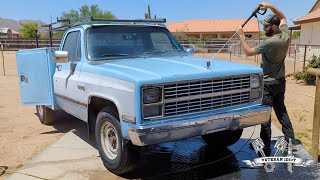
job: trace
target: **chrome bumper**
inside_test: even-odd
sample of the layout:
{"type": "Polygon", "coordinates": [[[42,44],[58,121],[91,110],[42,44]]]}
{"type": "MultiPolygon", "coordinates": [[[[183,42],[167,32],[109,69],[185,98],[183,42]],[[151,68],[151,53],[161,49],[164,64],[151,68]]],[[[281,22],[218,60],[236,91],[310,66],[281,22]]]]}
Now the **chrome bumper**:
{"type": "Polygon", "coordinates": [[[155,144],[166,142],[174,141],[178,140],[211,133],[226,130],[235,130],[264,123],[268,121],[270,117],[271,111],[271,107],[262,105],[260,106],[250,107],[250,108],[239,110],[226,113],[214,114],[208,114],[200,116],[192,116],[184,117],[184,119],[173,119],[169,121],[163,122],[159,122],[155,124],[142,125],[138,126],[133,125],[129,125],[128,132],[131,140],[133,144],[140,146],[155,144]]]}

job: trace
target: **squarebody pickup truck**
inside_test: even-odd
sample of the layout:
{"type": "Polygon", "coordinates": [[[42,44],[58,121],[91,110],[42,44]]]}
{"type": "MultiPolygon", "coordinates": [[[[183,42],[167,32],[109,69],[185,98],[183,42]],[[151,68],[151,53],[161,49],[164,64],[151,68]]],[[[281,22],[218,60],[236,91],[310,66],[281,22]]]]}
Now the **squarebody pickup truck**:
{"type": "Polygon", "coordinates": [[[102,160],[107,169],[116,174],[120,174],[133,170],[139,151],[139,147],[184,139],[201,135],[208,145],[220,145],[227,146],[233,144],[239,140],[244,128],[267,122],[270,116],[271,108],[262,104],[263,88],[262,70],[258,67],[210,59],[192,57],[192,49],[185,50],[165,27],[156,23],[141,21],[126,23],[85,24],[70,26],[65,32],[59,48],[39,48],[27,50],[18,50],[17,55],[17,61],[20,85],[21,98],[24,105],[35,105],[41,123],[48,125],[54,121],[54,112],[59,109],[64,111],[87,123],[90,140],[95,140],[102,160]]]}

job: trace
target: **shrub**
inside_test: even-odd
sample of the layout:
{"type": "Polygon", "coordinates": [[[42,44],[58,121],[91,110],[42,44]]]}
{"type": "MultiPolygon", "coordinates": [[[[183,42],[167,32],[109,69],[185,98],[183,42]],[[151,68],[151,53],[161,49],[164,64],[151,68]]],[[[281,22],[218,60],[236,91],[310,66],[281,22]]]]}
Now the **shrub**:
{"type": "Polygon", "coordinates": [[[314,85],[315,83],[316,77],[307,73],[307,69],[310,68],[316,68],[316,69],[320,68],[320,56],[318,57],[314,55],[313,55],[310,62],[307,66],[303,68],[303,71],[298,72],[293,75],[296,80],[298,80],[302,81],[308,85],[314,85]]]}

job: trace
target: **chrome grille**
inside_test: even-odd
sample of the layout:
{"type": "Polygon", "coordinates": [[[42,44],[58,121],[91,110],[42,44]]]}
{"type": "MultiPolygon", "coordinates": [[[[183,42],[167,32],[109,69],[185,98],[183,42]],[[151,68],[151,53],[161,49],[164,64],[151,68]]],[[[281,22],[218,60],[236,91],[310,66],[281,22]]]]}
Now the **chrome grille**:
{"type": "Polygon", "coordinates": [[[234,90],[249,88],[250,88],[250,76],[241,76],[239,77],[232,77],[221,79],[202,80],[196,81],[185,82],[172,84],[164,85],[164,99],[171,99],[189,96],[207,94],[211,93],[227,91],[234,90]]]}
{"type": "Polygon", "coordinates": [[[204,98],[188,100],[184,101],[165,103],[165,115],[174,115],[192,112],[211,110],[240,104],[249,102],[250,92],[241,92],[243,93],[238,93],[219,96],[213,97],[204,98]]]}
{"type": "Polygon", "coordinates": [[[222,108],[235,105],[239,105],[250,101],[250,75],[244,75],[246,76],[229,77],[217,79],[209,79],[193,81],[180,82],[169,84],[164,84],[164,116],[174,115],[192,112],[196,112],[215,109],[222,108]]]}

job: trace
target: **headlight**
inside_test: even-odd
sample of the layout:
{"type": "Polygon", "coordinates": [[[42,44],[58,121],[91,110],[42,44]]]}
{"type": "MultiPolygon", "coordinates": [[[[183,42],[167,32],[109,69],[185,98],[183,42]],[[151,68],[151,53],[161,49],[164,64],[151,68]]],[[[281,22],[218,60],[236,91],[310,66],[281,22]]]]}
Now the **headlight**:
{"type": "Polygon", "coordinates": [[[146,88],[148,89],[143,89],[143,103],[146,104],[161,102],[162,98],[162,93],[161,88],[146,88]]]}
{"type": "Polygon", "coordinates": [[[143,117],[146,118],[155,117],[162,116],[162,105],[160,104],[156,104],[158,105],[147,105],[143,107],[143,117]]]}
{"type": "Polygon", "coordinates": [[[253,75],[255,76],[251,76],[250,79],[250,87],[252,88],[256,88],[260,87],[260,77],[257,75],[253,75]]]}

